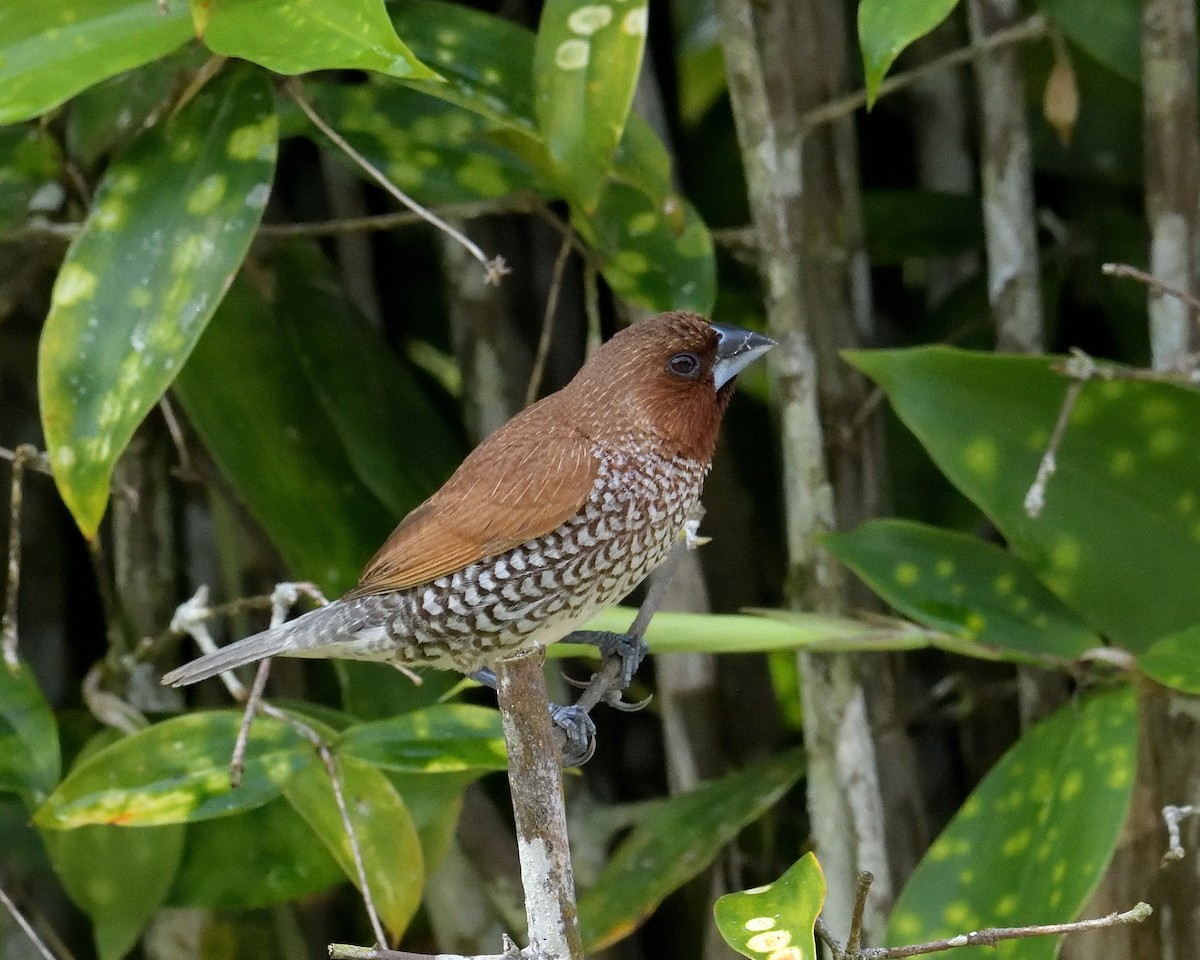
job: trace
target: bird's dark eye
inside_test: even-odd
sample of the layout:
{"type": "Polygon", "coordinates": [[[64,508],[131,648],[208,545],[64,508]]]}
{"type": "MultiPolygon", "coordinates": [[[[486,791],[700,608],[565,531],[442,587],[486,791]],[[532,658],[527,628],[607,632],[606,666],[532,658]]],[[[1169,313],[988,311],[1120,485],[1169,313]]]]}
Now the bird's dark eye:
{"type": "Polygon", "coordinates": [[[695,353],[683,352],[673,355],[668,362],[668,368],[671,373],[683,379],[693,379],[698,375],[701,367],[701,360],[695,353]]]}

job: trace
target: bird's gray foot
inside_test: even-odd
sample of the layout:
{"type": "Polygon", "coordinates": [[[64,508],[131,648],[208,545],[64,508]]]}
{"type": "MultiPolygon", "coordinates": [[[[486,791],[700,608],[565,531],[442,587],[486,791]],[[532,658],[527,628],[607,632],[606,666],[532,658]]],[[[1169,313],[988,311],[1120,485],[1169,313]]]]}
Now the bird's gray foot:
{"type": "Polygon", "coordinates": [[[616,660],[620,661],[619,689],[626,689],[631,683],[634,675],[648,652],[648,646],[642,637],[626,632],[600,631],[576,631],[566,637],[565,642],[593,645],[597,647],[604,661],[616,660]]]}
{"type": "MultiPolygon", "coordinates": [[[[552,723],[563,731],[564,739],[561,758],[564,766],[581,766],[593,757],[596,747],[596,730],[594,722],[586,709],[577,705],[562,706],[551,702],[548,706],[552,723]]],[[[498,686],[495,672],[485,668],[469,674],[470,679],[494,689],[498,686]]]]}

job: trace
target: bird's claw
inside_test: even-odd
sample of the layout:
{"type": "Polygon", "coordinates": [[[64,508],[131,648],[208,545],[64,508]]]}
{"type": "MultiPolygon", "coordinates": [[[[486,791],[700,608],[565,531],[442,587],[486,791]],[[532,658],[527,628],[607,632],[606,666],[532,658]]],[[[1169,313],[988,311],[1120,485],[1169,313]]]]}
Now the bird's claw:
{"type": "Polygon", "coordinates": [[[576,705],[562,706],[550,703],[550,714],[552,722],[564,731],[565,741],[562,752],[562,761],[564,766],[581,766],[590,760],[596,750],[596,730],[594,722],[588,713],[576,705]]]}
{"type": "Polygon", "coordinates": [[[606,697],[605,702],[611,707],[621,712],[630,713],[641,712],[651,701],[654,695],[648,695],[643,699],[639,701],[626,701],[621,698],[620,692],[615,690],[610,692],[610,696],[606,697]]]}
{"type": "Polygon", "coordinates": [[[620,662],[620,689],[629,687],[638,668],[648,652],[648,646],[643,638],[626,632],[602,631],[576,631],[566,638],[567,642],[595,645],[605,661],[615,659],[620,662]]]}

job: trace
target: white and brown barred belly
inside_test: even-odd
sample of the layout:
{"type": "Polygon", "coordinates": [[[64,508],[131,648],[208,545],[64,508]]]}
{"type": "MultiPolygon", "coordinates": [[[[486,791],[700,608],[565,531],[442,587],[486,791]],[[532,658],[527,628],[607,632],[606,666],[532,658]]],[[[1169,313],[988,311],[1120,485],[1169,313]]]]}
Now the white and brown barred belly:
{"type": "Polygon", "coordinates": [[[601,467],[583,509],[550,533],[425,584],[405,590],[344,601],[308,615],[319,634],[306,639],[292,655],[393,661],[406,666],[425,665],[471,673],[521,649],[550,644],[585,625],[597,612],[620,601],[665,559],[699,497],[706,470],[703,464],[686,458],[657,456],[633,441],[594,451],[601,467]]]}

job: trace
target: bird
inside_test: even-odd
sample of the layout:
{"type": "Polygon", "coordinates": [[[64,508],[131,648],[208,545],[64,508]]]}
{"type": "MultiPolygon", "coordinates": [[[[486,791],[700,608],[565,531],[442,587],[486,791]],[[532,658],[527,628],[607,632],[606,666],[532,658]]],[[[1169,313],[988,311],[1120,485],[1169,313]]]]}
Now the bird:
{"type": "Polygon", "coordinates": [[[633,323],[598,348],[566,386],[524,409],[483,441],[466,458],[444,485],[403,519],[366,566],[357,585],[338,600],[201,657],[166,674],[161,682],[178,688],[268,657],[337,658],[388,662],[403,669],[427,667],[484,675],[502,658],[559,641],[626,596],[665,559],[697,504],[737,374],[776,344],[757,332],[711,323],[695,312],[671,311],[633,323]]]}

